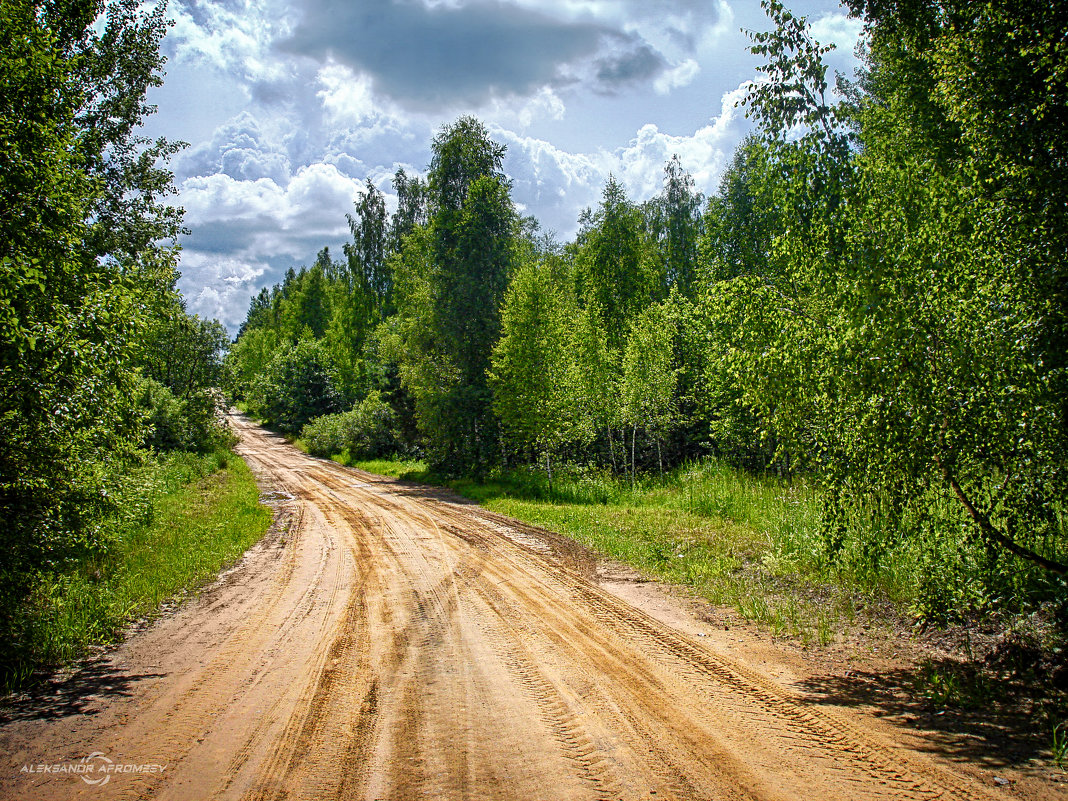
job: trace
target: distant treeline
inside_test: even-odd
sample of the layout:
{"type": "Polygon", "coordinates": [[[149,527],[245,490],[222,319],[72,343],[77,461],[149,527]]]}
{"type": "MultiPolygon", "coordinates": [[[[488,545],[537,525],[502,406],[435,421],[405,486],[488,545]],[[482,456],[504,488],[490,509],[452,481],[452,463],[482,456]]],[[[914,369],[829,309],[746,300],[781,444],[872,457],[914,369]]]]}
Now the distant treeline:
{"type": "Polygon", "coordinates": [[[848,549],[878,570],[884,556],[905,542],[921,543],[945,602],[972,608],[1064,596],[1068,454],[1068,64],[1062,53],[1067,17],[1035,2],[847,3],[865,23],[863,70],[830,98],[821,48],[803,20],[767,0],[773,31],[751,34],[754,52],[768,60],[745,102],[759,130],[738,148],[715,197],[703,198],[677,158],[667,164],[661,194],[638,205],[610,178],[597,208],[583,212],[575,241],[561,244],[516,212],[502,168],[504,149],[468,116],[440,129],[425,180],[397,172],[398,210],[388,215],[382,193],[369,181],[349,219],[353,238],[337,261],[330,253],[256,297],[228,359],[233,389],[254,413],[327,455],[347,449],[354,455],[420,452],[442,473],[483,475],[507,463],[591,463],[633,475],[711,454],[757,471],[804,472],[825,490],[825,559],[848,549]]]}

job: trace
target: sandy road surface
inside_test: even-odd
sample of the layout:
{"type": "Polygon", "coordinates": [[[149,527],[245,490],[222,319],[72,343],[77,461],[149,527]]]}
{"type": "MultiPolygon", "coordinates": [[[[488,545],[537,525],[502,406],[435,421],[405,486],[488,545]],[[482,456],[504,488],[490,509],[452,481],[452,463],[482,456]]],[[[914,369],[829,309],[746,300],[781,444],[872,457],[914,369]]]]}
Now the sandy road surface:
{"type": "Polygon", "coordinates": [[[852,722],[806,703],[789,690],[634,608],[588,580],[589,562],[563,539],[522,526],[446,496],[312,459],[236,417],[242,453],[262,480],[287,502],[288,530],[268,538],[192,605],[131,639],[102,664],[58,691],[50,707],[17,711],[0,729],[0,798],[465,799],[971,799],[988,797],[986,789],[907,753],[852,722]],[[27,772],[24,765],[93,763],[97,780],[101,766],[162,766],[114,775],[92,786],[79,775],[27,772]]]}

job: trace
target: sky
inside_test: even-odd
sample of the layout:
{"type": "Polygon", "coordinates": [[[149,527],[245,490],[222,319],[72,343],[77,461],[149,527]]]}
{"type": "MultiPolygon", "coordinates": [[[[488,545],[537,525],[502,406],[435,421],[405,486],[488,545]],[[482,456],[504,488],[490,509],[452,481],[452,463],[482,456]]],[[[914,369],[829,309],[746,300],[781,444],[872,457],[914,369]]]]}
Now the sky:
{"type": "MultiPolygon", "coordinates": [[[[582,209],[596,207],[609,174],[622,183],[632,200],[641,202],[661,191],[664,165],[676,153],[702,193],[713,194],[734,150],[751,126],[737,103],[760,63],[742,30],[767,30],[768,22],[756,0],[171,0],[167,13],[173,24],[161,48],[167,59],[165,83],[148,97],[158,107],[144,133],[189,143],[171,163],[189,234],[182,238],[180,287],[191,312],[222,321],[233,334],[244,318],[252,295],[280,281],[287,268],[311,264],[324,246],[338,259],[349,234],[346,216],[368,179],[395,202],[390,181],[398,168],[423,176],[431,157],[430,143],[441,127],[468,113],[479,118],[506,149],[505,165],[517,207],[565,242],[574,236],[582,209]]],[[[827,59],[831,67],[851,77],[860,25],[832,0],[796,0],[788,6],[809,18],[817,41],[838,47],[827,59]]]]}

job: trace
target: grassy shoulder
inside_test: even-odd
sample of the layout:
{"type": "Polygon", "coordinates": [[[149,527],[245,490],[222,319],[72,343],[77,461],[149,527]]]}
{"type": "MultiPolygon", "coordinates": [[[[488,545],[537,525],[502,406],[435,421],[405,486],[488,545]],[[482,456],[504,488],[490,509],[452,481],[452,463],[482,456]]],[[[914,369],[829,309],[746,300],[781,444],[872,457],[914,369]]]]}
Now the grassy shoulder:
{"type": "Polygon", "coordinates": [[[221,451],[207,455],[173,454],[152,461],[130,478],[131,512],[117,522],[113,543],[107,554],[63,575],[42,578],[25,620],[20,674],[13,677],[12,685],[24,683],[36,668],[65,664],[84,655],[91,646],[116,641],[125,625],[133,619],[154,614],[164,602],[181,596],[210,581],[264,535],[271,521],[271,511],[259,502],[259,492],[251,472],[242,459],[231,452],[221,451]]]}

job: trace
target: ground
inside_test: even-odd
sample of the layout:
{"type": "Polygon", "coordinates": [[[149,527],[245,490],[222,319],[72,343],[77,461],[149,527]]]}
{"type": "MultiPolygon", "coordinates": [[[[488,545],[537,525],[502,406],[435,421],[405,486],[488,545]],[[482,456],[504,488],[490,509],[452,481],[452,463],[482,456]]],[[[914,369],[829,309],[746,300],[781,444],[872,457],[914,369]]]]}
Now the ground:
{"type": "Polygon", "coordinates": [[[207,798],[796,799],[1067,798],[1053,770],[1020,766],[949,736],[903,701],[895,708],[893,680],[913,658],[908,640],[888,651],[863,640],[807,650],[741,624],[725,610],[708,606],[599,558],[567,539],[493,514],[444,491],[383,478],[312,458],[236,416],[243,453],[280,515],[273,531],[206,591],[71,674],[10,705],[0,726],[0,798],[207,798]]]}

